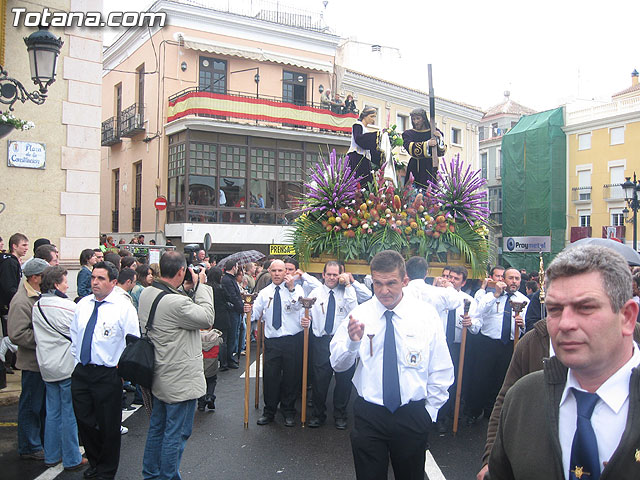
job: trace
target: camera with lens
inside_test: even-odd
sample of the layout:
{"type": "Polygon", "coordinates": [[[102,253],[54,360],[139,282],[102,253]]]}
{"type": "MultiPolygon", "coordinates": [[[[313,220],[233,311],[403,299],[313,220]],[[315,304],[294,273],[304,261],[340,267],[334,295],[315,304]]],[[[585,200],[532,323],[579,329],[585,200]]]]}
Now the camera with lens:
{"type": "Polygon", "coordinates": [[[192,264],[188,266],[190,267],[197,276],[202,270],[204,268],[200,265],[199,264],[195,265],[192,264]]]}

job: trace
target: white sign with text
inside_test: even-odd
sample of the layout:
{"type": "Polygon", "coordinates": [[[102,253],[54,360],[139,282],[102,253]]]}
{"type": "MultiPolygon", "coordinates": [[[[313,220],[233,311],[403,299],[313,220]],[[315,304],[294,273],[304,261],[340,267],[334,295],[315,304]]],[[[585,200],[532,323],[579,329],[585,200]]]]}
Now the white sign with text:
{"type": "Polygon", "coordinates": [[[46,165],[46,149],[44,143],[17,141],[9,141],[7,150],[8,154],[8,167],[14,167],[40,169],[44,169],[46,165]]]}

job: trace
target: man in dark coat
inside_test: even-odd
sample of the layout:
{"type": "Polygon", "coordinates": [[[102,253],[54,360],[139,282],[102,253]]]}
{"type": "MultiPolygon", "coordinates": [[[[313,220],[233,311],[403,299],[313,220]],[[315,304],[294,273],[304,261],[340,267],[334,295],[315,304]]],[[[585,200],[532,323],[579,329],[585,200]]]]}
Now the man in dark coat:
{"type": "Polygon", "coordinates": [[[234,353],[238,350],[238,329],[244,310],[244,303],[237,283],[235,277],[238,267],[236,264],[226,263],[224,266],[224,274],[221,281],[221,285],[227,295],[229,311],[229,325],[230,325],[227,349],[227,367],[234,369],[239,368],[238,360],[234,357],[234,353]]]}

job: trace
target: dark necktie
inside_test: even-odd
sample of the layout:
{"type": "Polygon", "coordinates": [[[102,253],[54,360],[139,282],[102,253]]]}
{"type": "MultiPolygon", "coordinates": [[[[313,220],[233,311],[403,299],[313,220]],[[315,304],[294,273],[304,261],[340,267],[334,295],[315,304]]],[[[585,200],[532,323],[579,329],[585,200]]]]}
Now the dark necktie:
{"type": "Polygon", "coordinates": [[[398,368],[394,326],[392,322],[393,315],[392,311],[385,311],[386,323],[383,357],[383,404],[392,414],[401,404],[401,398],[398,368]]]}
{"type": "Polygon", "coordinates": [[[336,304],[333,290],[330,290],[329,295],[328,305],[325,326],[325,331],[328,335],[332,334],[334,324],[336,304]]]}
{"type": "Polygon", "coordinates": [[[446,330],[446,339],[448,344],[454,343],[455,337],[456,310],[457,309],[452,309],[454,310],[449,310],[448,315],[446,330]]]}
{"type": "Polygon", "coordinates": [[[275,286],[274,301],[272,321],[273,328],[277,330],[281,328],[282,322],[282,312],[281,299],[279,291],[281,286],[275,286]]]}
{"type": "Polygon", "coordinates": [[[572,389],[577,403],[577,419],[576,430],[573,441],[571,451],[569,480],[579,479],[584,476],[589,480],[598,480],[600,477],[600,466],[598,448],[596,436],[591,423],[591,417],[594,409],[599,398],[597,394],[572,389]]]}
{"type": "Polygon", "coordinates": [[[511,320],[512,310],[510,302],[511,294],[506,294],[506,301],[504,309],[502,325],[501,336],[501,340],[503,344],[507,344],[510,340],[511,334],[511,320]]]}
{"type": "Polygon", "coordinates": [[[89,320],[86,326],[81,346],[80,360],[83,365],[88,365],[91,361],[91,348],[93,335],[97,321],[98,313],[98,308],[105,302],[101,301],[94,301],[94,308],[89,320]]]}

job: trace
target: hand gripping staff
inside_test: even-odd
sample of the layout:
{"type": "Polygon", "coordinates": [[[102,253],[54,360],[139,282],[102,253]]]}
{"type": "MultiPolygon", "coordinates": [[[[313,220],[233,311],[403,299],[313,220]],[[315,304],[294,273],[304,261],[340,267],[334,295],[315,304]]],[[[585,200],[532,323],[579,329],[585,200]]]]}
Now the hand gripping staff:
{"type": "MultiPolygon", "coordinates": [[[[301,420],[302,427],[305,427],[306,419],[307,397],[307,380],[308,358],[309,330],[308,326],[304,328],[303,360],[302,377],[302,393],[301,420]]],[[[305,310],[305,317],[309,318],[310,314],[309,310],[315,302],[317,298],[307,298],[299,297],[298,301],[302,304],[305,310]]]]}

